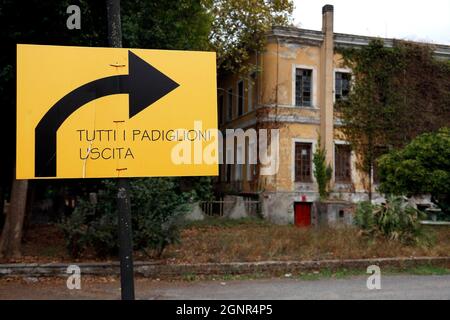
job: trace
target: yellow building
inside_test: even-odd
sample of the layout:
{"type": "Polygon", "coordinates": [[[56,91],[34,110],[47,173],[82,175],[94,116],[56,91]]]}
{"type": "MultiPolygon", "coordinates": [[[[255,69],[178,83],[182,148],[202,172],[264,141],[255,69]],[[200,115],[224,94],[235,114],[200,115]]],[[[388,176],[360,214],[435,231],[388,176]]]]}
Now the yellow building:
{"type": "MultiPolygon", "coordinates": [[[[344,67],[341,55],[337,52],[337,48],[367,45],[374,38],[370,37],[333,33],[333,6],[327,5],[322,8],[322,31],[306,30],[294,27],[274,27],[268,35],[265,51],[255,55],[253,61],[259,71],[244,77],[229,75],[222,76],[218,81],[218,97],[219,127],[224,131],[229,128],[255,129],[268,128],[279,128],[279,153],[276,173],[269,175],[260,175],[260,165],[246,164],[225,164],[220,166],[220,175],[218,179],[219,193],[258,198],[262,202],[261,212],[266,218],[279,223],[294,223],[306,225],[317,222],[321,219],[312,205],[318,198],[318,191],[313,172],[312,156],[318,145],[319,135],[327,153],[327,161],[333,168],[330,198],[350,203],[367,198],[368,178],[356,168],[356,159],[348,144],[339,133],[339,120],[334,112],[334,104],[337,99],[345,99],[350,89],[351,70],[344,67]]],[[[343,206],[337,206],[336,213],[327,219],[331,221],[340,219],[350,221],[343,206]]],[[[450,46],[438,45],[435,54],[450,59],[450,46]]],[[[245,159],[249,157],[249,142],[239,150],[235,150],[235,157],[245,152],[245,159]]],[[[385,46],[392,46],[394,39],[384,39],[385,46]]],[[[373,182],[373,190],[376,197],[376,181],[373,182]]]]}

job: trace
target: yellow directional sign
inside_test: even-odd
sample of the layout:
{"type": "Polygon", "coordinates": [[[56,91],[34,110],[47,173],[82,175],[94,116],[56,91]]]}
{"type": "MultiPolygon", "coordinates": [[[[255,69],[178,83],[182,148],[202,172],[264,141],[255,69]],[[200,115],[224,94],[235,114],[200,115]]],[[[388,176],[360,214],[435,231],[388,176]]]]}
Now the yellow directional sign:
{"type": "Polygon", "coordinates": [[[217,126],[215,53],[205,52],[111,48],[94,48],[33,45],[17,45],[17,179],[176,176],[217,175],[217,126]]]}

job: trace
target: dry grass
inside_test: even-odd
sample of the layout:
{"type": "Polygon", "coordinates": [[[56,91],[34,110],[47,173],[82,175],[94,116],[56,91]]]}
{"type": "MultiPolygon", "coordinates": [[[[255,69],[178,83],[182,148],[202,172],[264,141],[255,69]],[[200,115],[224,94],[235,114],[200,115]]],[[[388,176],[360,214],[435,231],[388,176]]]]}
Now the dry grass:
{"type": "MultiPolygon", "coordinates": [[[[182,231],[180,244],[169,246],[161,257],[171,263],[241,262],[276,260],[310,260],[388,257],[437,256],[450,256],[450,228],[444,227],[428,229],[433,238],[432,245],[426,246],[408,246],[395,241],[389,241],[385,239],[378,239],[371,241],[361,236],[357,229],[350,227],[331,229],[326,228],[320,229],[314,228],[304,229],[293,226],[277,226],[261,220],[242,220],[238,221],[219,219],[215,218],[187,225],[182,231]]],[[[16,261],[9,260],[0,262],[74,262],[67,254],[64,245],[64,240],[60,231],[54,226],[37,226],[27,232],[23,246],[24,256],[16,261]]],[[[94,254],[89,253],[74,261],[100,261],[94,254]]],[[[135,252],[135,260],[145,260],[149,258],[139,252],[135,252]]]]}
{"type": "Polygon", "coordinates": [[[335,229],[325,228],[320,229],[310,228],[306,229],[293,226],[279,226],[260,221],[248,220],[234,222],[215,220],[193,224],[183,230],[181,244],[170,246],[163,255],[172,262],[200,263],[205,262],[224,262],[278,260],[307,260],[391,257],[432,256],[447,256],[450,252],[450,228],[444,228],[430,230],[433,240],[431,245],[408,246],[395,241],[380,239],[370,241],[359,234],[358,230],[352,227],[344,227],[335,229]]]}

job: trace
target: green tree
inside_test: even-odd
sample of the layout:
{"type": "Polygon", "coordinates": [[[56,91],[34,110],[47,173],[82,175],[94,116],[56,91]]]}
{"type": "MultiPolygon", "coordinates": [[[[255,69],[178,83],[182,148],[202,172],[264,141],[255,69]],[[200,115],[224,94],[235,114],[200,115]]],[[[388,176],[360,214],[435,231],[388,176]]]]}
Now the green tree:
{"type": "Polygon", "coordinates": [[[249,62],[249,58],[256,52],[261,52],[264,47],[266,39],[266,32],[270,30],[274,25],[285,25],[289,24],[293,8],[293,4],[292,0],[203,0],[204,3],[211,13],[214,19],[212,25],[212,30],[210,36],[210,42],[213,49],[217,52],[218,58],[218,67],[220,71],[246,74],[254,67],[249,62]]]}
{"type": "Polygon", "coordinates": [[[342,131],[346,139],[350,141],[359,158],[358,167],[368,175],[367,184],[369,199],[372,195],[372,169],[379,154],[378,147],[401,148],[420,133],[437,130],[450,122],[450,71],[448,63],[436,60],[433,56],[433,48],[429,46],[401,41],[396,41],[392,48],[385,47],[382,40],[376,40],[361,49],[343,49],[344,64],[352,68],[353,76],[352,89],[347,100],[342,100],[337,103],[337,110],[343,121],[342,131]]]}
{"type": "Polygon", "coordinates": [[[326,164],[326,151],[321,144],[321,140],[319,136],[318,146],[313,156],[314,171],[314,175],[318,185],[320,197],[322,201],[328,197],[328,191],[329,183],[332,177],[332,170],[331,166],[326,164]]]}
{"type": "Polygon", "coordinates": [[[435,133],[426,133],[419,136],[401,150],[395,150],[381,157],[379,161],[380,175],[381,182],[380,187],[381,191],[388,194],[405,195],[411,196],[421,194],[430,194],[434,202],[446,213],[450,213],[450,128],[446,127],[435,133]]]}
{"type": "Polygon", "coordinates": [[[167,0],[163,1],[153,0],[142,1],[138,0],[121,1],[122,11],[122,18],[123,40],[125,47],[153,48],[158,49],[197,50],[205,50],[209,48],[209,43],[208,39],[210,34],[212,22],[212,17],[200,0],[167,0]]]}

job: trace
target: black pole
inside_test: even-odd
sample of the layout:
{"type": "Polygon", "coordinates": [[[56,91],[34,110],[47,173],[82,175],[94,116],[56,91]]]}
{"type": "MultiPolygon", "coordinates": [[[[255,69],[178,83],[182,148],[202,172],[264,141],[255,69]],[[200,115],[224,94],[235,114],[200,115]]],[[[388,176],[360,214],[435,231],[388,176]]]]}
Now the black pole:
{"type": "Polygon", "coordinates": [[[128,178],[118,178],[118,184],[117,201],[119,220],[119,246],[120,264],[121,286],[121,294],[122,300],[134,300],[135,296],[134,289],[133,252],[132,237],[131,212],[129,193],[129,183],[128,178]]]}
{"type": "MultiPolygon", "coordinates": [[[[118,178],[117,205],[118,209],[119,243],[120,269],[121,285],[121,296],[122,300],[135,300],[134,283],[133,256],[131,213],[131,207],[129,193],[129,182],[127,178],[118,178]]],[[[106,0],[108,27],[108,41],[110,47],[122,47],[121,17],[120,14],[120,0],[106,0]]]]}

